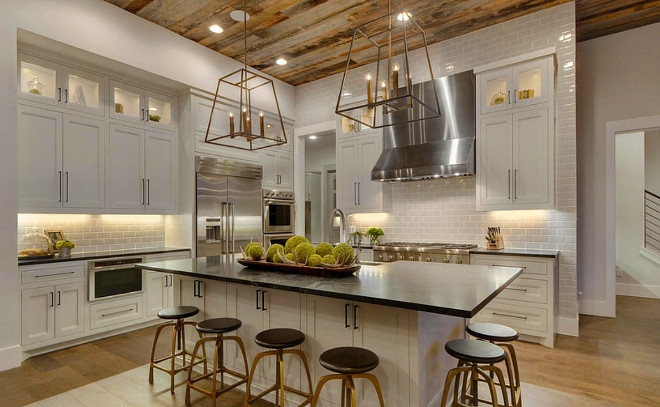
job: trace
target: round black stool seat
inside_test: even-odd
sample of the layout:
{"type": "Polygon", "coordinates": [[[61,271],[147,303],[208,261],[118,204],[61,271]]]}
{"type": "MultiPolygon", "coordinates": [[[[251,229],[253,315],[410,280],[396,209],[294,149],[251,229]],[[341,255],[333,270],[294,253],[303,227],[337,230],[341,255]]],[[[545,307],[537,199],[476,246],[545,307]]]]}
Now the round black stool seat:
{"type": "Polygon", "coordinates": [[[282,349],[294,347],[304,342],[305,338],[304,334],[298,330],[287,328],[276,328],[272,329],[266,330],[257,334],[255,338],[255,342],[262,347],[274,349],[282,349]]]}
{"type": "Polygon", "coordinates": [[[508,342],[517,340],[519,336],[517,331],[514,329],[504,325],[492,323],[485,323],[475,322],[468,325],[466,329],[471,336],[481,339],[490,341],[503,342],[508,342]]]}
{"type": "Polygon", "coordinates": [[[472,363],[480,363],[487,364],[496,363],[504,360],[506,356],[505,351],[500,347],[488,342],[469,339],[456,339],[450,341],[445,344],[445,350],[452,356],[460,360],[472,363]]]}
{"type": "Polygon", "coordinates": [[[373,352],[367,349],[356,347],[338,347],[326,351],[321,354],[319,360],[321,365],[325,368],[331,371],[342,374],[356,374],[365,373],[374,369],[379,365],[379,357],[373,352]]]}
{"type": "Polygon", "coordinates": [[[174,306],[176,307],[167,308],[162,310],[158,312],[158,317],[162,319],[182,319],[186,318],[191,317],[199,313],[199,308],[192,306],[174,306]]]}
{"type": "Polygon", "coordinates": [[[237,330],[242,326],[242,322],[240,320],[233,318],[214,318],[202,321],[196,325],[196,330],[202,333],[213,334],[221,334],[237,330]]]}

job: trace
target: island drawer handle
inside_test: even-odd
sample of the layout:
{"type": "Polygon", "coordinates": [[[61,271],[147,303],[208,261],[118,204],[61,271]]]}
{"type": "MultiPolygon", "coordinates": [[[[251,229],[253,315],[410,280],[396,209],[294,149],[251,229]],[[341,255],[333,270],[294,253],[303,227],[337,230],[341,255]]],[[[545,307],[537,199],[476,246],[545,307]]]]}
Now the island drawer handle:
{"type": "Polygon", "coordinates": [[[131,309],[119,311],[101,315],[102,317],[106,317],[115,315],[129,312],[133,311],[133,308],[129,308],[131,309]]]}
{"type": "Polygon", "coordinates": [[[526,292],[529,291],[525,288],[520,288],[508,287],[504,288],[506,289],[516,291],[526,292]]]}
{"type": "Polygon", "coordinates": [[[357,313],[358,305],[354,305],[353,308],[353,329],[356,330],[358,329],[357,320],[357,313]]]}
{"type": "Polygon", "coordinates": [[[71,271],[69,272],[56,273],[40,275],[35,275],[35,278],[39,278],[46,277],[62,275],[73,274],[76,272],[71,271]]]}
{"type": "Polygon", "coordinates": [[[262,290],[261,293],[262,307],[262,311],[267,311],[267,309],[265,305],[265,295],[267,291],[266,290],[262,290]]]}
{"type": "Polygon", "coordinates": [[[494,312],[491,314],[494,315],[508,317],[515,318],[524,320],[528,320],[526,316],[520,316],[516,315],[506,314],[494,312]]]}
{"type": "Polygon", "coordinates": [[[345,328],[349,328],[350,326],[348,320],[348,310],[350,306],[351,305],[347,303],[346,305],[345,303],[345,328]]]}
{"type": "Polygon", "coordinates": [[[525,266],[520,266],[504,265],[493,264],[490,266],[501,267],[516,267],[524,269],[528,268],[525,266]]]}
{"type": "Polygon", "coordinates": [[[259,295],[261,291],[262,290],[256,290],[256,308],[257,310],[261,309],[259,305],[259,295]]]}

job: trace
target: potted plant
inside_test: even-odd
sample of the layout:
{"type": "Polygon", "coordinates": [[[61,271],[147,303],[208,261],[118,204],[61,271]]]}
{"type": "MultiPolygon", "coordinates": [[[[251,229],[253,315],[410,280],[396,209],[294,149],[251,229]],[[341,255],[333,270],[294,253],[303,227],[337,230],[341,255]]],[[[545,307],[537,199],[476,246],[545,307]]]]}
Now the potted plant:
{"type": "Polygon", "coordinates": [[[372,246],[380,244],[380,237],[384,235],[384,231],[380,228],[370,227],[366,232],[366,234],[369,238],[372,246]]]}
{"type": "Polygon", "coordinates": [[[59,251],[59,256],[62,257],[70,257],[71,253],[71,250],[75,247],[74,243],[68,240],[61,240],[56,243],[56,247],[59,251]]]}
{"type": "Polygon", "coordinates": [[[360,247],[361,245],[362,239],[364,235],[365,234],[360,231],[357,231],[357,230],[351,234],[349,238],[349,241],[352,241],[356,246],[360,247]]]}

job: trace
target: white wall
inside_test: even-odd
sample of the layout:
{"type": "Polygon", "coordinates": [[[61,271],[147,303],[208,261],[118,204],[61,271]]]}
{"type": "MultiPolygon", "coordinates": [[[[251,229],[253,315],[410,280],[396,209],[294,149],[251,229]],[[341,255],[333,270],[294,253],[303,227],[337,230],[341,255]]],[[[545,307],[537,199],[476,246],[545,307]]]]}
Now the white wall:
{"type": "MultiPolygon", "coordinates": [[[[17,56],[16,31],[23,29],[191,86],[212,91],[219,77],[238,68],[239,63],[101,0],[23,0],[0,2],[0,86],[5,90],[0,97],[0,121],[3,127],[2,137],[3,147],[0,151],[0,240],[4,242],[0,247],[0,324],[3,328],[0,332],[0,369],[17,366],[20,357],[19,286],[16,261],[17,199],[16,175],[17,171],[17,121],[16,98],[17,56]]],[[[283,116],[294,117],[294,88],[279,81],[275,81],[283,116]]]]}
{"type": "Polygon", "coordinates": [[[325,165],[336,164],[336,149],[335,145],[327,146],[316,148],[310,145],[311,141],[307,141],[305,153],[305,171],[323,171],[325,165]]]}
{"type": "MultiPolygon", "coordinates": [[[[616,278],[616,291],[618,295],[629,295],[651,297],[656,297],[660,295],[660,265],[639,253],[644,244],[644,200],[643,196],[645,185],[645,132],[635,132],[636,133],[616,134],[615,139],[615,185],[616,201],[615,205],[616,217],[616,266],[623,274],[616,278]]],[[[660,161],[659,155],[654,161],[660,161]]]]}
{"type": "MultiPolygon", "coordinates": [[[[566,326],[562,321],[566,321],[570,328],[564,332],[577,332],[578,304],[576,294],[576,226],[575,79],[575,5],[571,2],[429,46],[429,52],[435,76],[442,76],[467,70],[480,65],[555,46],[558,66],[555,95],[556,121],[556,210],[544,211],[503,211],[486,213],[476,211],[476,186],[474,177],[393,184],[392,211],[385,217],[371,217],[362,222],[353,217],[350,223],[352,227],[382,226],[385,232],[384,241],[402,240],[427,242],[436,241],[470,242],[484,245],[484,236],[487,226],[501,226],[508,247],[556,250],[560,252],[559,301],[560,329],[566,326]]],[[[334,110],[341,79],[340,74],[296,87],[297,102],[296,126],[310,126],[335,119],[334,110]]],[[[411,53],[411,64],[415,81],[423,81],[428,79],[417,62],[424,56],[418,50],[411,53]]],[[[357,68],[359,73],[374,70],[371,66],[357,68]]],[[[361,75],[353,74],[352,78],[362,79],[361,75]]]]}
{"type": "Polygon", "coordinates": [[[577,109],[580,117],[577,123],[578,191],[578,259],[578,289],[582,292],[580,308],[586,313],[601,314],[601,307],[597,305],[607,299],[606,274],[606,254],[605,169],[606,122],[657,115],[660,110],[660,82],[657,78],[660,68],[660,23],[639,28],[579,43],[577,49],[577,81],[579,88],[577,95],[577,109]]]}
{"type": "Polygon", "coordinates": [[[660,130],[645,131],[645,189],[649,190],[657,195],[660,195],[660,130]]]}

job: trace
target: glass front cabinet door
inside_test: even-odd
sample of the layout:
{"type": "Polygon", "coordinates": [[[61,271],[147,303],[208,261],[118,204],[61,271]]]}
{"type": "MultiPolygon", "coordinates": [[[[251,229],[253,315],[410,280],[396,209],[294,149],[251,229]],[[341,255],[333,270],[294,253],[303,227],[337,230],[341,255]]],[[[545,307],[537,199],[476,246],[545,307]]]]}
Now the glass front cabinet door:
{"type": "Polygon", "coordinates": [[[146,121],[144,103],[143,104],[144,91],[140,88],[127,84],[111,80],[109,88],[111,93],[110,117],[129,122],[138,123],[142,123],[146,121]]]}
{"type": "Polygon", "coordinates": [[[71,109],[99,115],[105,115],[104,108],[105,95],[104,94],[105,86],[103,77],[90,73],[72,68],[64,67],[63,74],[65,83],[64,90],[64,102],[66,107],[71,109]]]}
{"type": "Polygon", "coordinates": [[[480,92],[479,97],[481,114],[495,112],[505,110],[511,107],[512,100],[511,96],[512,80],[511,68],[507,68],[484,74],[480,76],[480,92]]]}
{"type": "Polygon", "coordinates": [[[146,119],[149,126],[158,128],[171,129],[174,123],[173,117],[174,113],[174,99],[171,97],[147,91],[145,91],[145,99],[147,112],[146,119]]]}
{"type": "Polygon", "coordinates": [[[61,83],[62,69],[58,64],[28,55],[24,54],[19,54],[18,67],[18,97],[20,98],[57,106],[61,105],[63,98],[63,91],[61,83]]]}
{"type": "Polygon", "coordinates": [[[547,102],[547,98],[548,90],[546,89],[548,66],[548,59],[542,59],[526,63],[517,65],[512,68],[513,71],[514,87],[512,96],[515,96],[514,104],[518,107],[547,102]]]}

